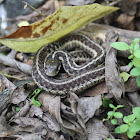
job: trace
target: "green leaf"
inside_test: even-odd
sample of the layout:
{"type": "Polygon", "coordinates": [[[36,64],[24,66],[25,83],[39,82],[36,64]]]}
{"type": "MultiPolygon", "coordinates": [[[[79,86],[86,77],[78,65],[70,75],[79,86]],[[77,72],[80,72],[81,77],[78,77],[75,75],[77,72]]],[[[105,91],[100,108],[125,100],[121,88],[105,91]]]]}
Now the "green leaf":
{"type": "Polygon", "coordinates": [[[140,107],[135,107],[132,111],[136,118],[139,119],[140,119],[140,107]]]}
{"type": "Polygon", "coordinates": [[[117,108],[121,108],[125,106],[123,105],[117,105],[117,108]]]}
{"type": "Polygon", "coordinates": [[[136,132],[133,132],[129,131],[129,130],[128,128],[127,135],[131,140],[135,135],[136,137],[136,132]]]}
{"type": "Polygon", "coordinates": [[[130,125],[129,130],[132,132],[139,132],[140,130],[140,120],[136,119],[138,120],[136,120],[130,125]]]}
{"type": "Polygon", "coordinates": [[[103,99],[103,103],[102,104],[104,108],[107,108],[111,102],[112,104],[113,102],[113,101],[105,97],[103,99]]]}
{"type": "Polygon", "coordinates": [[[103,118],[102,121],[104,122],[108,120],[108,119],[103,118]]]}
{"type": "Polygon", "coordinates": [[[36,89],[27,97],[31,99],[33,96],[34,98],[43,90],[39,88],[36,89]]]}
{"type": "Polygon", "coordinates": [[[132,55],[134,45],[132,43],[130,46],[130,52],[132,55]]]}
{"type": "Polygon", "coordinates": [[[132,59],[134,56],[131,54],[128,58],[128,59],[132,59]]]}
{"type": "Polygon", "coordinates": [[[115,125],[117,124],[117,120],[116,119],[112,119],[111,122],[114,126],[115,125]]]}
{"type": "Polygon", "coordinates": [[[134,55],[136,58],[140,58],[140,50],[136,50],[135,52],[134,50],[134,55]]]}
{"type": "Polygon", "coordinates": [[[132,60],[132,61],[135,67],[140,68],[140,58],[133,57],[135,58],[132,60]]]}
{"type": "Polygon", "coordinates": [[[113,113],[113,111],[109,111],[107,114],[109,118],[108,119],[113,116],[114,111],[113,113]]]}
{"type": "Polygon", "coordinates": [[[126,72],[123,72],[120,74],[120,78],[124,78],[123,79],[125,83],[131,75],[126,72]]]}
{"type": "Polygon", "coordinates": [[[20,109],[21,108],[17,107],[15,109],[16,112],[20,111],[20,109]]]}
{"type": "Polygon", "coordinates": [[[128,125],[127,124],[123,124],[123,125],[116,127],[115,130],[116,133],[123,133],[127,131],[128,129],[128,125]]]}
{"type": "Polygon", "coordinates": [[[136,43],[134,46],[134,50],[139,50],[139,43],[136,43]]]}
{"type": "Polygon", "coordinates": [[[132,45],[134,46],[134,50],[138,50],[139,48],[139,38],[135,38],[133,42],[132,40],[132,45]]]}
{"type": "Polygon", "coordinates": [[[112,108],[116,108],[113,104],[109,104],[109,107],[112,108]]]}
{"type": "Polygon", "coordinates": [[[33,97],[36,97],[42,90],[43,89],[37,88],[34,92],[35,96],[33,97]]]}
{"type": "Polygon", "coordinates": [[[126,116],[123,118],[123,121],[128,124],[133,122],[135,118],[135,115],[133,113],[132,115],[126,116]]]}
{"type": "Polygon", "coordinates": [[[138,43],[140,40],[139,38],[135,38],[134,41],[134,43],[138,43]]]}
{"type": "Polygon", "coordinates": [[[140,68],[133,68],[130,72],[131,75],[134,76],[139,76],[140,74],[140,68]]]}
{"type": "Polygon", "coordinates": [[[122,118],[123,116],[124,115],[120,112],[115,112],[114,111],[113,116],[117,118],[122,118]]]}
{"type": "Polygon", "coordinates": [[[140,77],[139,75],[136,79],[137,85],[139,88],[140,86],[140,77]]]}
{"type": "Polygon", "coordinates": [[[138,44],[139,40],[138,38],[137,38],[133,40],[131,44],[131,47],[133,48],[130,48],[134,50],[137,49],[137,44],[140,45],[138,44]]]}
{"type": "Polygon", "coordinates": [[[49,43],[53,42],[66,35],[86,25],[91,22],[101,18],[119,9],[118,7],[105,6],[95,3],[90,5],[74,6],[61,6],[60,9],[53,14],[49,16],[44,19],[34,23],[28,26],[24,26],[20,27],[17,31],[5,37],[0,38],[0,42],[10,48],[23,52],[27,52],[27,53],[31,52],[35,52],[43,46],[49,43]]]}
{"type": "Polygon", "coordinates": [[[113,42],[115,43],[111,43],[110,46],[117,49],[118,50],[124,51],[130,49],[129,45],[127,43],[123,42],[113,42]]]}
{"type": "Polygon", "coordinates": [[[33,104],[36,106],[40,107],[41,105],[41,103],[39,101],[35,100],[34,96],[32,99],[33,104]]]}
{"type": "Polygon", "coordinates": [[[131,68],[133,67],[133,62],[131,62],[127,65],[131,68]]]}

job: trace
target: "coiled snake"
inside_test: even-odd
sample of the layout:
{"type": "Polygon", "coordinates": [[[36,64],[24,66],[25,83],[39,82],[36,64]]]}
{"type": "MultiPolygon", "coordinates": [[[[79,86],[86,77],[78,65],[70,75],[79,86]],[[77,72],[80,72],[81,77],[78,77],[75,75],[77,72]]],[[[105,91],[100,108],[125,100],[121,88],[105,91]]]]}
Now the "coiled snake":
{"type": "Polygon", "coordinates": [[[32,71],[32,75],[33,79],[38,86],[44,90],[50,93],[58,95],[65,95],[70,92],[78,93],[90,87],[99,83],[104,80],[105,74],[104,76],[105,70],[104,66],[99,66],[104,62],[105,54],[104,49],[99,45],[93,42],[91,39],[84,35],[81,35],[71,34],[57,41],[50,44],[44,46],[40,49],[38,51],[34,59],[32,71]],[[75,47],[79,48],[83,50],[93,57],[87,62],[82,65],[77,65],[73,60],[71,56],[66,50],[68,51],[75,48],[75,47]],[[55,76],[59,71],[60,67],[60,63],[62,63],[64,69],[70,76],[65,79],[56,79],[55,76]]]}

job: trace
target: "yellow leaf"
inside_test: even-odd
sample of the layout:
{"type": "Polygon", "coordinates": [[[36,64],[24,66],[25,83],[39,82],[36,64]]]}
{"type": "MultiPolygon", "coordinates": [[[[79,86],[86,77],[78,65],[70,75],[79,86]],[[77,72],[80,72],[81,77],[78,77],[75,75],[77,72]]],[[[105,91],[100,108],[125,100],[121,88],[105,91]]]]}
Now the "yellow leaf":
{"type": "Polygon", "coordinates": [[[20,21],[22,22],[18,23],[18,27],[27,26],[29,25],[29,22],[27,21],[20,21]]]}
{"type": "Polygon", "coordinates": [[[35,52],[43,46],[47,44],[55,41],[69,33],[93,21],[105,16],[114,11],[118,10],[118,8],[96,4],[91,4],[93,5],[73,6],[63,6],[57,11],[53,14],[42,20],[32,24],[28,26],[24,26],[20,27],[17,31],[8,36],[1,38],[0,37],[0,42],[10,48],[17,50],[21,52],[35,52]]]}
{"type": "Polygon", "coordinates": [[[120,78],[124,78],[123,79],[125,83],[129,78],[131,75],[125,72],[123,72],[120,74],[120,78]]]}

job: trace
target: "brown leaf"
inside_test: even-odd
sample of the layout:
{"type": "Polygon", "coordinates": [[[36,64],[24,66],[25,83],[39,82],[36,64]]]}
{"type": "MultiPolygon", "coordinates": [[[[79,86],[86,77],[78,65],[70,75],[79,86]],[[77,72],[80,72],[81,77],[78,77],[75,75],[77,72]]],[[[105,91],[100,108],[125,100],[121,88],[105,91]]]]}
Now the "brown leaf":
{"type": "Polygon", "coordinates": [[[102,102],[101,95],[98,95],[94,97],[84,97],[80,98],[79,104],[78,107],[78,112],[83,119],[85,123],[86,122],[91,118],[94,116],[96,110],[99,109],[102,104],[102,102]]]}
{"type": "Polygon", "coordinates": [[[37,119],[37,118],[22,117],[15,119],[14,119],[9,122],[17,124],[13,126],[13,129],[17,132],[21,132],[21,131],[30,133],[34,133],[42,135],[46,135],[47,133],[48,128],[47,127],[44,122],[41,122],[43,121],[37,119]]]}
{"type": "MultiPolygon", "coordinates": [[[[40,101],[43,107],[43,111],[44,110],[48,111],[52,116],[53,114],[53,118],[54,116],[60,125],[61,123],[61,130],[70,135],[74,135],[72,134],[76,132],[79,133],[81,135],[86,135],[85,132],[85,127],[84,123],[80,118],[78,114],[75,114],[75,110],[73,114],[73,106],[72,108],[73,103],[71,102],[76,102],[77,100],[77,99],[69,101],[69,97],[67,100],[67,97],[65,102],[69,102],[66,104],[71,104],[71,107],[65,105],[64,103],[60,102],[60,96],[56,96],[54,97],[53,95],[45,94],[41,94],[39,97],[39,101],[40,101]],[[61,109],[61,113],[60,111],[61,109]]],[[[73,98],[75,98],[74,95],[73,98]]],[[[74,109],[77,110],[77,108],[74,109]]],[[[74,107],[76,107],[75,105],[74,107]]]]}
{"type": "Polygon", "coordinates": [[[28,94],[26,91],[25,93],[24,87],[18,87],[12,92],[11,97],[11,103],[17,104],[25,100],[29,94],[29,91],[28,94]]]}
{"type": "Polygon", "coordinates": [[[118,37],[118,33],[117,35],[114,31],[111,31],[107,33],[107,37],[106,50],[105,68],[105,78],[106,84],[110,93],[111,93],[117,98],[115,99],[120,99],[122,95],[123,92],[124,94],[124,88],[123,83],[119,77],[119,75],[116,64],[117,60],[116,59],[116,50],[110,46],[110,44],[116,41],[118,37]]]}
{"type": "Polygon", "coordinates": [[[87,128],[87,131],[89,135],[88,138],[89,140],[93,140],[91,139],[94,138],[96,140],[106,139],[109,135],[109,133],[108,129],[104,126],[102,121],[95,119],[97,118],[93,118],[86,124],[87,128]]]}
{"type": "Polygon", "coordinates": [[[58,120],[60,119],[60,96],[58,96],[50,95],[45,93],[40,95],[39,95],[38,99],[42,105],[43,106],[43,110],[46,111],[47,111],[52,115],[58,120]]]}

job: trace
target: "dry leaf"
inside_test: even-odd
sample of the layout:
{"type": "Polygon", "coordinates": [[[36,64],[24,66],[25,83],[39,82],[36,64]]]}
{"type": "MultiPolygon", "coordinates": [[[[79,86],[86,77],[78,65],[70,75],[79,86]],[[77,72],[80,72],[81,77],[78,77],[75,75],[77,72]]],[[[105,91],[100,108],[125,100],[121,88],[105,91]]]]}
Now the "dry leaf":
{"type": "Polygon", "coordinates": [[[80,98],[80,101],[78,107],[78,112],[84,121],[85,122],[86,122],[94,116],[96,110],[99,109],[102,104],[102,102],[101,95],[98,95],[94,97],[84,97],[80,98]]]}
{"type": "Polygon", "coordinates": [[[86,126],[87,126],[87,130],[89,135],[88,136],[88,140],[94,140],[92,139],[96,140],[100,140],[107,139],[108,135],[109,137],[109,132],[107,128],[104,126],[102,121],[95,118],[91,118],[93,119],[89,120],[86,126]]]}
{"type": "Polygon", "coordinates": [[[10,48],[23,52],[35,52],[40,48],[46,44],[53,42],[57,40],[61,37],[91,22],[105,16],[114,11],[119,10],[116,7],[104,6],[97,4],[91,4],[93,5],[73,6],[63,6],[57,11],[43,20],[39,21],[28,26],[24,26],[19,28],[17,31],[10,35],[2,38],[0,38],[0,42],[10,48]]]}
{"type": "Polygon", "coordinates": [[[119,71],[118,73],[116,62],[117,62],[116,57],[116,50],[109,45],[114,42],[118,39],[118,36],[119,38],[118,34],[113,31],[109,31],[106,36],[107,38],[106,47],[107,45],[106,49],[106,53],[105,66],[105,79],[107,87],[109,91],[109,93],[112,93],[115,97],[116,99],[120,99],[122,95],[124,92],[124,84],[120,78],[119,77],[119,71]]]}
{"type": "Polygon", "coordinates": [[[46,135],[47,133],[48,128],[45,124],[45,123],[40,120],[39,120],[36,118],[22,117],[18,117],[20,118],[16,118],[10,121],[10,123],[14,123],[17,125],[13,126],[13,130],[15,130],[17,132],[23,131],[26,132],[34,134],[34,133],[42,135],[46,135]]]}

